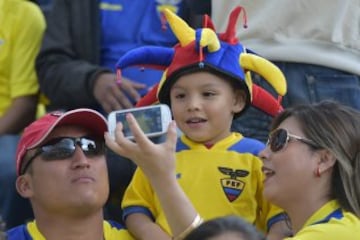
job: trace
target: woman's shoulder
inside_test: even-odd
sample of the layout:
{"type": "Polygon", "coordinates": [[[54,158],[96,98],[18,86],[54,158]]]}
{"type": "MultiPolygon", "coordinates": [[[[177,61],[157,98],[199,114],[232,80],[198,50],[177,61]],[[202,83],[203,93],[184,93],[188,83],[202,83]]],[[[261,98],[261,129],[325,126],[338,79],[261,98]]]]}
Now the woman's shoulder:
{"type": "Polygon", "coordinates": [[[301,230],[292,238],[285,239],[287,240],[295,240],[299,239],[304,240],[314,240],[312,239],[323,240],[354,239],[360,239],[360,219],[352,213],[348,212],[344,212],[342,218],[331,218],[328,222],[319,224],[310,225],[305,227],[301,230]]]}

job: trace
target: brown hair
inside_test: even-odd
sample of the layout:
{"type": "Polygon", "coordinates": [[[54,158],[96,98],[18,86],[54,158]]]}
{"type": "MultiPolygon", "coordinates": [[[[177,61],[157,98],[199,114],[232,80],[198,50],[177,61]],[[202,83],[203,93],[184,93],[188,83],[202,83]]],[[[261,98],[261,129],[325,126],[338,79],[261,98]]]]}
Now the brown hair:
{"type": "Polygon", "coordinates": [[[234,216],[230,215],[231,216],[225,216],[206,221],[184,238],[184,240],[205,240],[227,233],[232,233],[238,236],[242,239],[253,240],[266,240],[262,233],[257,230],[254,226],[238,216],[234,216]]]}

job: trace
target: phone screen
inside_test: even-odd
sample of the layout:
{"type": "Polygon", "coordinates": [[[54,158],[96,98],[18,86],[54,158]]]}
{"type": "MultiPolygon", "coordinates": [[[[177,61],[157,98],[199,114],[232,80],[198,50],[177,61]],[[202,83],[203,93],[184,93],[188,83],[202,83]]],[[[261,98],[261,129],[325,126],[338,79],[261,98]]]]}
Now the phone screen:
{"type": "MultiPolygon", "coordinates": [[[[161,110],[158,106],[157,108],[152,108],[141,110],[133,111],[131,112],[136,119],[140,127],[145,134],[156,133],[163,131],[162,127],[161,110]]],[[[126,114],[128,113],[117,113],[116,116],[116,120],[117,122],[121,122],[123,125],[123,132],[125,137],[132,136],[131,131],[128,124],[126,120],[126,114]]]]}

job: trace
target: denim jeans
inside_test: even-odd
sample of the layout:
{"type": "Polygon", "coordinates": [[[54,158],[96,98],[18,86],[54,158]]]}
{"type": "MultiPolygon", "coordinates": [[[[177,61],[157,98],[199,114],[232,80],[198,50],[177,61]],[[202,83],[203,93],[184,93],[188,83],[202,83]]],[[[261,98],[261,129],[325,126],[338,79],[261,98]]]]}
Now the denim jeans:
{"type": "Polygon", "coordinates": [[[17,193],[15,185],[16,177],[16,170],[15,155],[16,149],[19,139],[19,135],[2,135],[0,138],[0,152],[1,150],[0,159],[0,214],[3,218],[6,224],[7,229],[24,223],[27,220],[33,218],[32,210],[30,204],[28,200],[23,198],[17,193]]]}
{"type": "MultiPolygon", "coordinates": [[[[288,91],[282,101],[284,108],[290,107],[298,104],[302,104],[318,102],[325,99],[331,99],[360,110],[360,76],[329,68],[310,64],[279,62],[274,62],[282,71],[287,79],[288,91]]],[[[266,142],[269,128],[272,118],[251,106],[243,115],[233,121],[232,130],[240,132],[245,136],[250,137],[266,142]]],[[[252,74],[253,82],[265,88],[270,92],[274,93],[270,86],[258,75],[252,74]]]]}

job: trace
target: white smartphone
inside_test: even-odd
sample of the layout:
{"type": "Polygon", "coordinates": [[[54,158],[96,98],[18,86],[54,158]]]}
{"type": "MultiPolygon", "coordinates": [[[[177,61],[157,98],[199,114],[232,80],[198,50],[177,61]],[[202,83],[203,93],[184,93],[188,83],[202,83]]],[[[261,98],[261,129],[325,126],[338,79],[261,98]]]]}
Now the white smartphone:
{"type": "Polygon", "coordinates": [[[168,126],[172,119],[171,112],[168,106],[164,104],[157,104],[159,105],[154,105],[115,111],[111,112],[108,116],[108,126],[109,134],[114,138],[115,127],[117,122],[121,122],[123,125],[123,130],[124,136],[130,139],[134,139],[126,119],[126,113],[132,113],[139,125],[143,132],[149,137],[160,136],[167,132],[168,126]]]}

